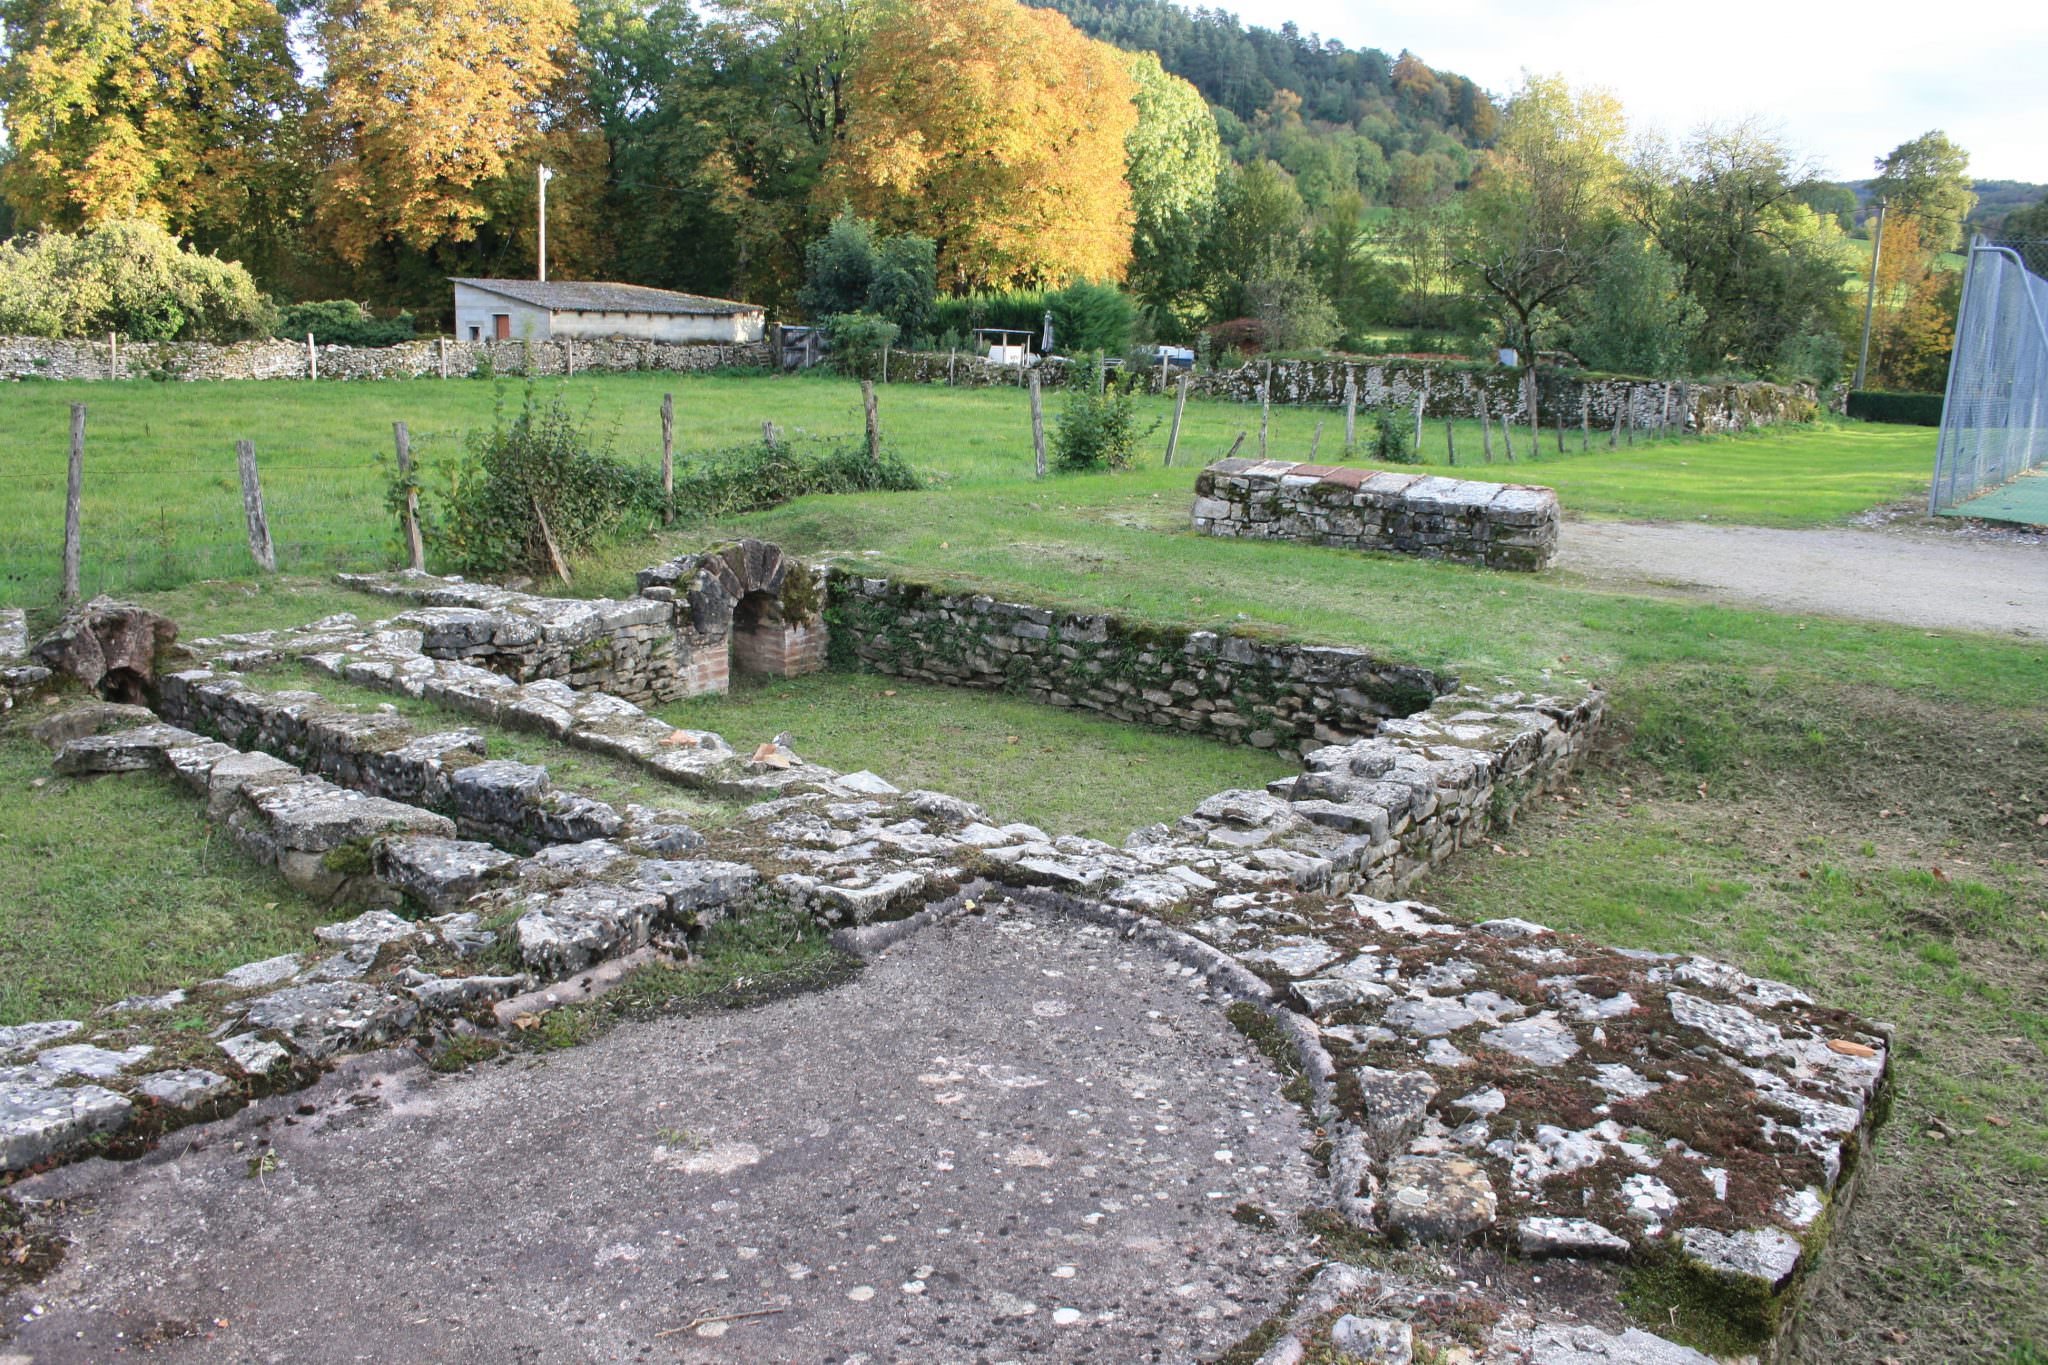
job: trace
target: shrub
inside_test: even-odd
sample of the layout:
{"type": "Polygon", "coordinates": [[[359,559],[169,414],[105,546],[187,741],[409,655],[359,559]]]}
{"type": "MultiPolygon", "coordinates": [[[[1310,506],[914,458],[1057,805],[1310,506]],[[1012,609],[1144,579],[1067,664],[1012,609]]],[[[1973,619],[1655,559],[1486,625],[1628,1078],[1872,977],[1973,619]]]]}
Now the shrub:
{"type": "Polygon", "coordinates": [[[564,559],[591,548],[614,535],[634,512],[657,513],[661,497],[658,475],[650,468],[626,464],[613,455],[608,445],[594,447],[585,423],[569,412],[558,395],[541,403],[530,386],[519,411],[508,423],[501,408],[492,429],[474,434],[461,461],[448,472],[448,489],[437,527],[437,551],[452,567],[475,573],[527,572],[544,577],[553,572],[540,517],[564,559]]]}
{"type": "Polygon", "coordinates": [[[1371,452],[1374,461],[1386,464],[1411,464],[1417,462],[1418,457],[1413,445],[1413,412],[1397,408],[1389,408],[1376,413],[1376,426],[1371,452]]]}
{"type": "Polygon", "coordinates": [[[832,222],[826,234],[805,249],[805,282],[797,297],[809,316],[823,320],[842,314],[875,313],[896,325],[899,335],[918,335],[932,329],[936,293],[936,246],[931,240],[911,233],[882,237],[871,223],[843,210],[832,222]]]}
{"type": "Polygon", "coordinates": [[[318,344],[377,347],[388,346],[415,339],[414,316],[406,311],[391,319],[376,319],[359,303],[349,300],[329,300],[284,305],[272,330],[272,335],[282,339],[300,341],[310,333],[318,344]]]}
{"type": "Polygon", "coordinates": [[[1096,352],[1119,354],[1129,348],[1135,311],[1132,301],[1112,285],[1077,282],[1049,296],[1046,303],[1053,316],[1055,349],[1064,354],[1078,355],[1096,352]]]}
{"type": "Polygon", "coordinates": [[[874,313],[856,312],[837,314],[824,318],[821,324],[827,340],[831,362],[840,373],[863,378],[875,376],[884,348],[893,343],[899,334],[897,325],[874,313]]]}
{"type": "Polygon", "coordinates": [[[78,236],[54,232],[0,243],[0,333],[47,337],[95,337],[110,332],[145,341],[184,340],[230,341],[266,335],[275,312],[242,265],[189,250],[162,228],[146,222],[113,221],[78,236]]]}
{"type": "Polygon", "coordinates": [[[774,507],[808,494],[917,490],[921,483],[909,465],[887,451],[872,461],[861,444],[781,441],[774,444],[759,442],[722,449],[689,458],[676,470],[675,503],[680,514],[704,520],[774,507]]]}
{"type": "Polygon", "coordinates": [[[1134,461],[1139,444],[1159,425],[1158,420],[1140,431],[1133,396],[1106,385],[1103,361],[1094,359],[1088,381],[1076,386],[1071,375],[1064,405],[1058,417],[1052,442],[1054,463],[1064,471],[1081,471],[1128,468],[1134,461]]]}
{"type": "Polygon", "coordinates": [[[1268,326],[1262,319],[1247,317],[1230,320],[1212,325],[1203,332],[1216,363],[1235,363],[1238,359],[1256,355],[1268,348],[1268,326]]]}
{"type": "Polygon", "coordinates": [[[1847,415],[1852,418],[1880,423],[1928,426],[1940,426],[1944,396],[1939,393],[1921,393],[1872,390],[1850,390],[1847,400],[1847,415]]]}

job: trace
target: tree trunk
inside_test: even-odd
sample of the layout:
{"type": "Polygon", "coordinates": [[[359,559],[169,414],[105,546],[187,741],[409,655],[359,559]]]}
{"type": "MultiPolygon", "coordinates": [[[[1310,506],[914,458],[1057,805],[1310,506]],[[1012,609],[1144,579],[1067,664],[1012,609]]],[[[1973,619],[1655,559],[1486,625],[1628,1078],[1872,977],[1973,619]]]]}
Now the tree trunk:
{"type": "Polygon", "coordinates": [[[245,511],[249,546],[257,567],[265,573],[274,573],[276,569],[275,553],[265,513],[253,442],[241,439],[236,445],[237,460],[245,511]]]}

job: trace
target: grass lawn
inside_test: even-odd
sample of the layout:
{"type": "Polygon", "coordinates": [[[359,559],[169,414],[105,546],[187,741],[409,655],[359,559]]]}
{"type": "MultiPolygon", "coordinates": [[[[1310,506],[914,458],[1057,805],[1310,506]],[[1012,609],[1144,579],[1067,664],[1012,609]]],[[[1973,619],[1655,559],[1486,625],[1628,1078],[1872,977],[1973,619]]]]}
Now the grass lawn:
{"type": "Polygon", "coordinates": [[[310,946],[309,930],[336,917],[242,855],[222,830],[207,825],[203,803],[162,776],[138,773],[76,780],[51,776],[48,752],[17,726],[0,729],[0,1024],[71,1016],[131,994],[162,992],[261,958],[310,946]]]}
{"type": "MultiPolygon", "coordinates": [[[[457,454],[468,433],[490,425],[495,405],[520,401],[522,381],[415,381],[345,383],[23,383],[7,391],[12,442],[0,460],[0,488],[11,514],[0,525],[0,602],[35,603],[54,596],[59,555],[70,403],[89,406],[83,512],[85,590],[131,593],[249,572],[233,446],[238,437],[256,441],[272,535],[288,573],[393,563],[397,537],[382,494],[393,419],[407,420],[415,452],[431,469],[457,454]]],[[[1932,465],[1931,432],[1851,425],[1701,441],[1671,441],[1577,454],[1576,432],[1560,457],[1547,433],[1544,454],[1528,459],[1526,430],[1518,438],[1521,462],[1480,467],[1478,427],[1459,423],[1459,463],[1496,477],[1558,486],[1570,511],[1599,515],[1720,519],[1788,525],[1821,523],[1919,491],[1932,465]]],[[[681,453],[757,438],[764,418],[790,431],[853,438],[862,430],[857,385],[827,376],[769,377],[618,374],[549,381],[630,459],[657,460],[660,397],[675,392],[681,453]]],[[[906,385],[884,388],[880,402],[885,439],[940,488],[1019,486],[1028,481],[1032,463],[1026,398],[1015,389],[961,390],[906,385]]],[[[1248,405],[1196,400],[1189,405],[1179,461],[1192,468],[1222,455],[1240,430],[1255,450],[1258,413],[1248,405]]],[[[1276,457],[1306,459],[1322,426],[1318,459],[1342,459],[1340,411],[1276,407],[1268,450],[1276,457]]],[[[1136,479],[1185,499],[1192,469],[1161,470],[1169,403],[1140,399],[1145,421],[1157,420],[1136,479]]],[[[1448,468],[1443,424],[1425,424],[1424,469],[1448,468]]]]}
{"type": "Polygon", "coordinates": [[[902,788],[932,788],[982,804],[996,821],[1028,820],[1055,835],[1076,833],[1117,843],[1141,825],[1177,819],[1213,793],[1233,787],[1256,788],[1301,769],[1291,758],[1168,731],[1142,728],[1000,694],[980,693],[864,674],[827,673],[799,679],[739,684],[728,697],[694,699],[661,709],[660,715],[682,727],[716,729],[739,747],[787,729],[798,754],[844,771],[870,770],[902,788]]]}

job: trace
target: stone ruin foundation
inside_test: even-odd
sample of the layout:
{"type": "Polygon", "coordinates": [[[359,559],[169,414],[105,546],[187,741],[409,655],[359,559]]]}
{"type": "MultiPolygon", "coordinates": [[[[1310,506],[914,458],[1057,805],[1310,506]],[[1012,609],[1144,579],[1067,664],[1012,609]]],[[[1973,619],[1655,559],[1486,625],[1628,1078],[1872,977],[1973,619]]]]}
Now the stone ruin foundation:
{"type": "MultiPolygon", "coordinates": [[[[181,645],[149,709],[92,702],[39,725],[62,774],[164,771],[205,802],[245,853],[358,914],[316,931],[317,952],[285,955],[91,1017],[0,1029],[0,1166],[17,1172],[299,1083],[343,1053],[446,1032],[568,975],[649,950],[683,951],[705,926],[774,901],[810,913],[861,954],[997,895],[1146,940],[1201,976],[1219,1003],[1249,1010],[1292,1056],[1328,1171],[1328,1210],[1368,1240],[1407,1252],[1379,1268],[1331,1265],[1318,1275],[1265,1360],[1379,1341],[1397,1358],[1428,1343],[1429,1319],[1388,1313],[1388,1303],[1453,1304],[1479,1326],[1459,1348],[1488,1365],[1632,1360],[1698,1365],[1709,1357],[1619,1320],[1624,1285],[1643,1275],[1722,1314],[1731,1330],[1772,1353],[1829,1228],[1843,1215],[1888,1093],[1891,1030],[1705,957],[1611,949],[1523,918],[1464,925],[1402,895],[1457,849],[1490,839],[1524,803],[1563,782],[1599,727],[1605,698],[1581,682],[1479,685],[1437,676],[1374,719],[1363,706],[1289,733],[1305,768],[1261,791],[1225,791],[1117,846],[996,820],[967,801],[810,764],[777,743],[738,750],[710,732],[675,730],[602,683],[516,677],[520,663],[565,657],[558,604],[448,580],[398,574],[354,584],[430,604],[374,623],[353,618],[181,645]],[[266,669],[290,663],[623,758],[675,786],[754,802],[731,828],[701,833],[676,813],[556,790],[543,768],[490,758],[482,736],[258,686],[266,669]],[[157,1067],[135,1024],[174,1006],[210,1015],[219,1059],[157,1067]],[[459,639],[505,645],[507,653],[448,651],[448,611],[468,612],[459,639]]],[[[1140,637],[1123,624],[849,577],[833,583],[757,541],[648,570],[639,599],[585,605],[586,642],[648,627],[645,652],[615,650],[625,686],[643,689],[666,615],[675,660],[695,659],[746,626],[746,598],[765,592],[822,641],[833,601],[856,608],[854,640],[898,659],[1022,656],[1022,687],[1055,686],[1116,713],[1122,669],[1069,643],[1095,633],[1176,665],[1188,687],[1129,703],[1129,716],[1198,729],[1205,686],[1244,688],[1215,639],[1140,637]],[[890,603],[906,608],[901,636],[888,634],[890,603]]],[[[1263,670],[1265,724],[1339,694],[1338,673],[1393,665],[1273,645],[1232,665],[1263,670]]]]}

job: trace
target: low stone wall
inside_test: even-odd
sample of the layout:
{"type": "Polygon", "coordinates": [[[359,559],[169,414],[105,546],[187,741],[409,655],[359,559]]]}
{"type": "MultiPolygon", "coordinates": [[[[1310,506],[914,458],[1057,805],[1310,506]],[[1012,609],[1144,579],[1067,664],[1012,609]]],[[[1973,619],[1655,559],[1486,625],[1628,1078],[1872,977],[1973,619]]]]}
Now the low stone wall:
{"type": "Polygon", "coordinates": [[[1197,478],[1192,520],[1194,529],[1211,535],[1289,540],[1336,547],[1441,558],[1502,570],[1537,571],[1547,566],[1555,554],[1560,526],[1558,496],[1549,488],[1279,461],[1227,459],[1208,466],[1197,478]]]}
{"type": "Polygon", "coordinates": [[[1014,691],[1051,704],[1094,711],[1119,720],[1174,728],[1265,748],[1309,749],[1370,734],[1383,719],[1412,714],[1455,685],[1455,681],[1425,668],[1391,663],[1357,649],[1257,641],[1245,637],[1137,625],[1106,615],[1065,612],[836,571],[829,578],[826,615],[842,657],[874,671],[950,685],[1014,691]]]}
{"type": "MultiPolygon", "coordinates": [[[[1121,373],[1118,381],[1148,393],[1172,392],[1185,372],[1194,396],[1257,403],[1262,386],[1269,385],[1274,403],[1342,407],[1348,379],[1355,383],[1361,411],[1392,408],[1411,413],[1421,396],[1426,419],[1478,419],[1483,411],[1496,420],[1510,412],[1519,428],[1526,429],[1521,372],[1496,365],[1403,359],[1337,360],[1250,361],[1233,369],[1191,372],[1153,367],[1121,373]]],[[[1621,422],[1637,430],[1720,433],[1815,420],[1821,413],[1822,397],[1810,384],[1667,381],[1612,376],[1584,377],[1553,370],[1538,371],[1538,412],[1547,434],[1561,418],[1569,429],[1584,423],[1603,435],[1621,422]]],[[[950,384],[959,387],[1018,387],[1024,381],[1016,366],[991,364],[976,355],[890,353],[887,382],[950,384]]],[[[1075,374],[1089,376],[1087,365],[1050,358],[1033,367],[1045,389],[1065,388],[1075,374]]]]}
{"type": "Polygon", "coordinates": [[[470,342],[444,339],[413,341],[388,347],[316,346],[311,358],[303,341],[264,340],[227,344],[195,342],[118,342],[11,337],[0,339],[0,379],[94,380],[117,379],[202,380],[469,378],[498,374],[555,375],[587,371],[627,372],[636,371],[690,372],[735,367],[766,368],[772,359],[769,343],[693,344],[616,339],[470,342]]]}

